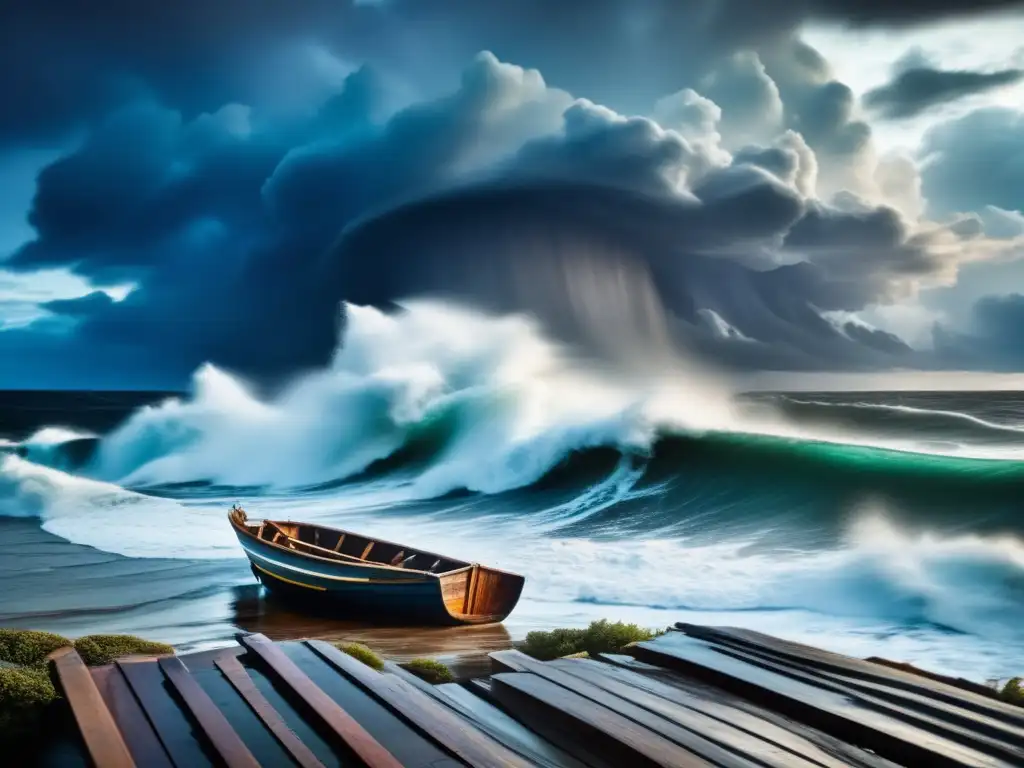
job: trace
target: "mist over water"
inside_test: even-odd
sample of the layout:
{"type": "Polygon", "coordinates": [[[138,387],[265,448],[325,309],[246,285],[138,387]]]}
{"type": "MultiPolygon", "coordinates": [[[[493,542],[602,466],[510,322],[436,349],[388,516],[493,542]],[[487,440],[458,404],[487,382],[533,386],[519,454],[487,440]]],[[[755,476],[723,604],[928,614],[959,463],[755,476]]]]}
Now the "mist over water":
{"type": "Polygon", "coordinates": [[[494,315],[440,301],[411,301],[397,314],[347,305],[344,337],[328,368],[301,377],[272,397],[259,397],[243,381],[209,364],[195,373],[190,395],[139,409],[119,427],[101,436],[54,426],[0,447],[0,514],[38,518],[45,529],[68,540],[134,558],[234,558],[243,556],[223,518],[227,504],[239,500],[253,516],[304,519],[345,527],[521,572],[528,577],[522,612],[580,605],[653,623],[690,619],[757,627],[799,638],[816,628],[819,644],[872,654],[896,636],[914,637],[937,664],[949,665],[944,649],[957,648],[963,674],[1011,674],[1024,654],[1024,631],[1016,619],[1024,599],[1024,521],[1018,507],[1024,482],[1024,398],[960,395],[809,395],[738,397],[723,374],[696,365],[673,342],[657,303],[644,299],[644,276],[625,271],[613,280],[568,279],[579,294],[574,316],[604,342],[583,352],[548,338],[539,321],[524,315],[494,315]]]}

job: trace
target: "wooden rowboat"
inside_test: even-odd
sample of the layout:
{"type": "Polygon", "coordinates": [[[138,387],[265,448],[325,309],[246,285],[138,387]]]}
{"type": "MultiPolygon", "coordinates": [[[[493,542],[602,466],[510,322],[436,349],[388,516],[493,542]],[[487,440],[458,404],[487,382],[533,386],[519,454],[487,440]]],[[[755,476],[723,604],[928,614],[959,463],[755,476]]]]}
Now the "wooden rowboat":
{"type": "Polygon", "coordinates": [[[268,589],[327,607],[345,617],[376,615],[433,624],[482,624],[502,621],[517,604],[525,581],[523,576],[338,529],[289,521],[249,520],[245,511],[236,506],[229,512],[229,520],[251,564],[254,575],[268,589]]]}

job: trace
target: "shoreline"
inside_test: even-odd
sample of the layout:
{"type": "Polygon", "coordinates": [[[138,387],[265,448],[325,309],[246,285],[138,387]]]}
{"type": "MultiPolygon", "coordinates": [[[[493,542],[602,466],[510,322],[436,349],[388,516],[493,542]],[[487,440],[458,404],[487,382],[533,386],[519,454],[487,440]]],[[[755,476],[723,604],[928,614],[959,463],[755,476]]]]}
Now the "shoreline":
{"type": "Polygon", "coordinates": [[[0,518],[0,628],[45,630],[72,638],[92,634],[129,634],[172,645],[181,654],[233,645],[238,633],[261,633],[276,641],[310,638],[363,643],[390,660],[403,661],[427,656],[444,662],[461,678],[487,671],[487,653],[510,648],[533,630],[586,627],[598,618],[633,623],[648,629],[663,629],[679,620],[710,625],[744,627],[858,658],[876,656],[980,683],[1021,673],[1008,667],[993,676],[985,666],[964,661],[985,650],[977,638],[956,634],[937,634],[884,623],[851,629],[833,616],[776,611],[754,617],[741,611],[702,611],[582,602],[547,602],[526,596],[504,623],[482,627],[401,627],[325,618],[297,612],[264,594],[252,577],[247,559],[197,560],[124,557],[71,542],[42,530],[39,518],[0,518]]]}
{"type": "Polygon", "coordinates": [[[274,641],[306,638],[363,643],[388,659],[401,662],[420,657],[438,658],[461,677],[488,669],[487,653],[511,648],[513,639],[506,625],[451,627],[385,626],[314,616],[289,610],[278,601],[264,597],[244,558],[225,560],[132,559],[69,542],[42,529],[36,518],[0,518],[0,628],[44,630],[73,638],[91,634],[130,634],[173,645],[180,654],[232,645],[238,633],[262,633],[274,641]]]}

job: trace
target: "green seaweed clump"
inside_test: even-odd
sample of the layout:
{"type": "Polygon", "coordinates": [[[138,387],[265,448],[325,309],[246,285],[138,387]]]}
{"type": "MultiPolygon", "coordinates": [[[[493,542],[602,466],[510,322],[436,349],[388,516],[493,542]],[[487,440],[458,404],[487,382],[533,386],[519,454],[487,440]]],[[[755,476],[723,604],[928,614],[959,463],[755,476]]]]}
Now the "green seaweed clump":
{"type": "Polygon", "coordinates": [[[71,645],[73,641],[53,633],[32,630],[10,629],[0,629],[0,660],[23,666],[42,666],[45,662],[47,655],[60,648],[71,645]]]}
{"type": "Polygon", "coordinates": [[[74,640],[74,647],[87,665],[92,666],[107,664],[119,658],[132,655],[167,655],[175,653],[173,647],[167,644],[146,640],[132,635],[89,635],[74,640]]]}
{"type": "Polygon", "coordinates": [[[454,682],[454,677],[447,665],[432,659],[418,658],[399,665],[405,670],[427,682],[434,685],[454,682]]]}
{"type": "Polygon", "coordinates": [[[1024,706],[1024,678],[1018,677],[1013,677],[1003,687],[1000,693],[1001,698],[1008,703],[1024,706]]]}
{"type": "Polygon", "coordinates": [[[635,642],[650,640],[663,632],[642,628],[635,624],[629,624],[600,620],[591,623],[586,629],[557,629],[549,631],[536,631],[528,633],[524,641],[519,648],[523,653],[543,661],[586,653],[592,656],[599,653],[615,653],[635,642]]]}
{"type": "Polygon", "coordinates": [[[376,654],[366,646],[359,643],[349,642],[342,642],[334,644],[338,649],[366,665],[378,671],[382,670],[384,666],[383,660],[376,654]]]}
{"type": "Polygon", "coordinates": [[[44,711],[58,697],[47,670],[38,665],[33,667],[0,667],[0,742],[22,737],[40,725],[44,711]]]}

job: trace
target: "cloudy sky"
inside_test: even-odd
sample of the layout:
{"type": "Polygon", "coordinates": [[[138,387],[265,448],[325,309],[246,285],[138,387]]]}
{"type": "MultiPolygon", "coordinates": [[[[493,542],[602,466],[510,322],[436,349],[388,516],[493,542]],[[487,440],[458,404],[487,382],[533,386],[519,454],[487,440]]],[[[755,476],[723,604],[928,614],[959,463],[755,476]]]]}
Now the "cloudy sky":
{"type": "Polygon", "coordinates": [[[0,12],[0,387],[178,387],[205,360],[268,382],[326,361],[335,343],[342,300],[383,304],[419,295],[448,296],[490,309],[535,311],[556,332],[582,341],[580,306],[592,330],[656,304],[672,341],[745,375],[832,376],[915,370],[914,381],[958,370],[958,381],[1024,370],[1024,2],[827,0],[287,0],[154,3],[35,0],[0,12]]]}

